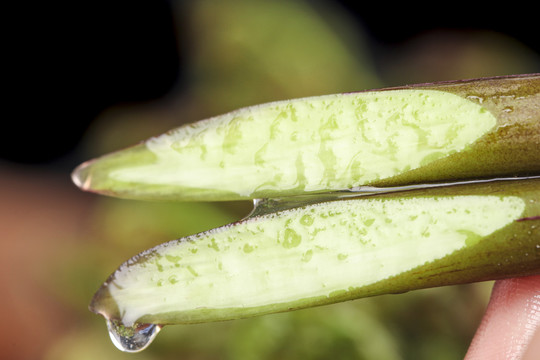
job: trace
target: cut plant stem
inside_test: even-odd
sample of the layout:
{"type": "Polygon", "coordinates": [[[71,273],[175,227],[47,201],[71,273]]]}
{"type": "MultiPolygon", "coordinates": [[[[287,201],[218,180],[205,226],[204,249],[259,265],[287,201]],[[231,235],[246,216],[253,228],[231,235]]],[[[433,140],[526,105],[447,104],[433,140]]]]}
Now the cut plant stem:
{"type": "Polygon", "coordinates": [[[175,129],[134,146],[82,164],[73,174],[74,182],[85,190],[127,198],[196,201],[215,201],[280,197],[341,190],[362,186],[390,186],[437,181],[475,179],[483,177],[540,174],[540,75],[528,75],[422,85],[363,92],[322,96],[270,103],[246,108],[175,129]]]}
{"type": "Polygon", "coordinates": [[[122,265],[97,292],[90,306],[91,310],[128,327],[151,323],[160,325],[226,320],[302,308],[380,294],[402,292],[415,289],[540,273],[540,178],[516,181],[501,181],[416,190],[319,203],[253,217],[213,230],[166,243],[139,254],[122,265]]]}

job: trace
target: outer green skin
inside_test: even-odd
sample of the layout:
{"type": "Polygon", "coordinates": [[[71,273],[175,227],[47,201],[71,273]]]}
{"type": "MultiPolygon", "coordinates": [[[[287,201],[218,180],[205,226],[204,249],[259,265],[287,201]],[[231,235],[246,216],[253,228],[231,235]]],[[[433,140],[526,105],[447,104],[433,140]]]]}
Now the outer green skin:
{"type": "MultiPolygon", "coordinates": [[[[302,298],[283,304],[278,303],[260,307],[223,309],[195,309],[191,312],[169,313],[143,316],[137,322],[163,324],[190,323],[233,319],[322,305],[336,302],[389,293],[398,293],[423,288],[536,274],[540,274],[540,179],[498,181],[490,183],[473,183],[461,186],[444,187],[426,190],[417,190],[376,196],[384,197],[405,198],[423,196],[434,197],[438,196],[475,195],[517,196],[524,200],[526,206],[521,218],[482,239],[477,244],[466,247],[447,256],[384,280],[348,291],[341,291],[328,297],[302,298]]],[[[91,310],[113,320],[121,320],[121,315],[108,289],[108,283],[114,280],[114,273],[95,295],[90,306],[91,310]]],[[[136,257],[126,263],[144,262],[151,258],[152,251],[141,257],[136,257]]],[[[242,222],[238,222],[234,226],[242,226],[242,222]]],[[[295,269],[291,269],[292,277],[295,269]]]]}
{"type": "MultiPolygon", "coordinates": [[[[432,181],[474,179],[496,175],[501,176],[532,175],[540,173],[540,153],[537,149],[540,145],[540,75],[519,76],[463,81],[447,83],[417,85],[401,88],[383,89],[378,91],[388,91],[407,88],[446,91],[478,103],[491,112],[497,119],[497,125],[489,132],[476,141],[466,149],[434,161],[416,169],[410,170],[392,177],[366,183],[353,184],[353,186],[371,185],[376,186],[386,186],[428,182],[432,181]]],[[[260,190],[247,195],[232,193],[219,188],[219,178],[214,189],[182,188],[178,186],[155,184],[127,184],[119,185],[106,179],[111,169],[136,162],[149,163],[154,162],[153,155],[147,151],[144,143],[124,151],[117,152],[84,164],[75,171],[74,178],[83,189],[109,195],[128,198],[193,201],[215,201],[292,196],[305,194],[302,188],[285,190],[260,190]],[[83,179],[98,179],[99,187],[94,187],[92,181],[87,182],[83,179]]],[[[319,192],[343,189],[323,188],[319,192]]]]}

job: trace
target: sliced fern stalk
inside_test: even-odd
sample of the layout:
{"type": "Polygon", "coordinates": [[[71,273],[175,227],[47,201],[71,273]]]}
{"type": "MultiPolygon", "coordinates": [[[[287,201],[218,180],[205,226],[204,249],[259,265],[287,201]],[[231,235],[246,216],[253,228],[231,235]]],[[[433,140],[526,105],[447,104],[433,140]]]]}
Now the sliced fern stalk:
{"type": "Polygon", "coordinates": [[[233,319],[314,306],[381,294],[407,291],[421,288],[540,273],[540,178],[524,180],[504,181],[408,191],[318,203],[249,218],[227,226],[163,244],[140,254],[123,264],[97,292],[91,304],[91,310],[111,320],[130,326],[142,323],[163,324],[193,323],[233,319]]]}
{"type": "Polygon", "coordinates": [[[331,95],[275,102],[246,108],[178,128],[134,146],[82,164],[73,173],[74,182],[85,190],[120,197],[154,200],[211,201],[283,197],[343,190],[361,186],[389,186],[454,179],[472,179],[497,175],[515,176],[540,173],[540,75],[523,75],[519,76],[422,85],[363,92],[331,95]]]}

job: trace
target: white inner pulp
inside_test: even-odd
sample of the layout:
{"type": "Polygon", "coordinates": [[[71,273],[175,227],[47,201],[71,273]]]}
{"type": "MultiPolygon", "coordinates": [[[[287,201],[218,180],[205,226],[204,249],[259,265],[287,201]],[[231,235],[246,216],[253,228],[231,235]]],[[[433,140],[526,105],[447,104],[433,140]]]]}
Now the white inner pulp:
{"type": "Polygon", "coordinates": [[[153,164],[124,164],[110,172],[110,178],[120,182],[179,186],[185,188],[218,189],[244,196],[267,190],[283,191],[293,189],[312,191],[324,189],[345,189],[379,179],[387,178],[418,167],[463,149],[497,125],[495,117],[479,105],[451,93],[429,90],[396,90],[394,91],[332,95],[272,103],[247,108],[183,127],[149,140],[146,144],[148,150],[158,159],[153,164]]]}

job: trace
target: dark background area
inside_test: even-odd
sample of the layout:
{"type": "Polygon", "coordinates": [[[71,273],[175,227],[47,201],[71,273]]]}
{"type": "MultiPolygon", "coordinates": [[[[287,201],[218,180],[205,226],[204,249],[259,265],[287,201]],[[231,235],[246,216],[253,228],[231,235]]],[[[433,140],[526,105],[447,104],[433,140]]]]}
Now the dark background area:
{"type": "MultiPolygon", "coordinates": [[[[101,111],[114,104],[145,101],[160,98],[173,87],[189,82],[189,75],[184,70],[185,54],[189,52],[189,40],[180,22],[174,23],[170,1],[162,0],[130,1],[109,1],[100,0],[59,4],[41,3],[24,3],[6,13],[12,22],[7,32],[4,53],[9,65],[4,66],[7,94],[4,98],[3,131],[4,136],[0,146],[0,159],[13,163],[51,166],[66,169],[80,161],[73,152],[91,122],[101,111]]],[[[418,35],[434,29],[487,29],[506,34],[516,39],[536,52],[540,52],[534,11],[522,11],[516,15],[492,5],[477,9],[455,3],[415,6],[400,2],[390,5],[384,1],[359,6],[357,1],[340,0],[341,5],[356,18],[369,36],[368,43],[376,64],[391,56],[390,49],[418,35]]],[[[312,1],[316,7],[319,2],[312,1]]]]}

